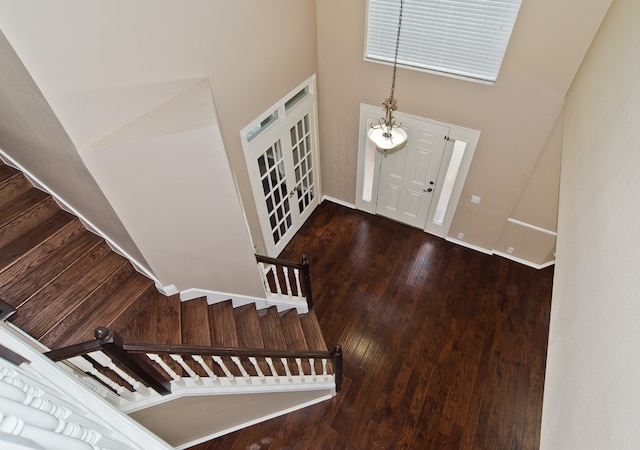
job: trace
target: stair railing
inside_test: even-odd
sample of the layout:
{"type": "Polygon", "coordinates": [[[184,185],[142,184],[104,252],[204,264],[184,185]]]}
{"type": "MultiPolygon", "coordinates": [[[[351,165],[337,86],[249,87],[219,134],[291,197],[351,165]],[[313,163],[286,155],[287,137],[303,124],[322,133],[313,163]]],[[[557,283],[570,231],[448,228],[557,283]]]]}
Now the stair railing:
{"type": "Polygon", "coordinates": [[[103,326],[95,330],[95,340],[78,344],[44,353],[53,361],[62,362],[85,373],[94,385],[99,382],[102,388],[93,389],[116,405],[121,406],[141,400],[171,393],[175,387],[197,387],[270,386],[335,382],[335,392],[341,391],[342,365],[342,352],[339,345],[331,351],[308,351],[222,348],[199,346],[127,343],[116,333],[103,326]]]}
{"type": "Polygon", "coordinates": [[[311,288],[311,284],[308,259],[306,255],[302,255],[299,263],[292,262],[280,259],[260,255],[256,255],[256,259],[259,265],[266,294],[268,299],[283,300],[293,301],[297,300],[306,302],[308,309],[312,309],[313,302],[311,288]]]}

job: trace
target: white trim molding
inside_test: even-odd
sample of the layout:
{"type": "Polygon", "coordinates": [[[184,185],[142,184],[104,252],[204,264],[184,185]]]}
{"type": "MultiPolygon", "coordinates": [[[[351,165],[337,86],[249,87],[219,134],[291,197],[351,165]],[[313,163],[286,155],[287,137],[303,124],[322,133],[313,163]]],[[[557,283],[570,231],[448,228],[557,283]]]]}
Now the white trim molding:
{"type": "Polygon", "coordinates": [[[549,230],[524,222],[521,221],[513,218],[508,218],[507,221],[524,227],[532,229],[536,231],[540,232],[553,236],[557,236],[557,232],[549,230]]]}
{"type": "Polygon", "coordinates": [[[256,305],[256,310],[264,309],[275,306],[279,312],[295,308],[298,314],[304,314],[309,312],[308,305],[304,302],[295,299],[289,300],[279,297],[270,297],[266,293],[266,298],[262,298],[202,289],[192,288],[180,292],[180,298],[182,302],[205,296],[209,305],[228,300],[231,300],[234,308],[252,303],[256,305]]]}

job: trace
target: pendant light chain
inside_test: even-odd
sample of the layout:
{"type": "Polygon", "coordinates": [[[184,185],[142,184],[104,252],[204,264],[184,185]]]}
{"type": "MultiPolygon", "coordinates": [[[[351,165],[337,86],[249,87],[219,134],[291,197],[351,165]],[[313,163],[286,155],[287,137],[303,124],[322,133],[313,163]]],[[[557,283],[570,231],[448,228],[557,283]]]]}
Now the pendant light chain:
{"type": "Polygon", "coordinates": [[[390,97],[384,100],[383,104],[385,112],[385,117],[380,119],[377,125],[372,124],[367,133],[368,138],[373,142],[379,150],[386,154],[388,150],[398,148],[404,144],[408,139],[408,135],[406,131],[402,129],[393,116],[393,111],[397,109],[397,102],[394,97],[397,63],[403,11],[404,0],[400,0],[400,6],[396,39],[395,55],[394,56],[392,78],[390,97]]]}
{"type": "Polygon", "coordinates": [[[403,12],[403,6],[404,0],[400,0],[400,7],[398,25],[396,40],[396,45],[395,49],[394,62],[393,68],[391,89],[390,98],[391,102],[393,102],[395,85],[396,73],[399,44],[401,28],[403,12]]]}

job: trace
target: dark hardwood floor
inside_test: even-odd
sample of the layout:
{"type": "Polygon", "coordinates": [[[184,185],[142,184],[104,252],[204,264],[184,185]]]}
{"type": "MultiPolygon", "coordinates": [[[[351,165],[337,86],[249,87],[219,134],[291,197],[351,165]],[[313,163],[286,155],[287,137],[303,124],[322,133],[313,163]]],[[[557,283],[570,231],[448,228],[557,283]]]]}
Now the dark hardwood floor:
{"type": "Polygon", "coordinates": [[[324,201],[280,256],[294,261],[304,252],[310,260],[315,310],[328,345],[342,344],[344,356],[343,391],[330,401],[288,414],[191,448],[195,450],[238,449],[538,449],[553,269],[538,270],[495,256],[488,256],[384,219],[324,201]]]}

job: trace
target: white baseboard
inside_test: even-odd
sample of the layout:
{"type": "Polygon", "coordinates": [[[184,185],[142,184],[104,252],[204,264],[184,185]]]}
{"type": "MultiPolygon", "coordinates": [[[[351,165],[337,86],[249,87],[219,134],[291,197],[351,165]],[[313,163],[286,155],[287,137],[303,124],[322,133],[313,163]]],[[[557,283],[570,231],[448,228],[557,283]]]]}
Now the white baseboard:
{"type": "Polygon", "coordinates": [[[452,243],[483,253],[489,255],[493,255],[492,251],[479,246],[474,245],[460,240],[449,237],[446,237],[445,240],[452,243]]]}
{"type": "Polygon", "coordinates": [[[356,209],[356,206],[353,204],[334,198],[329,196],[323,195],[322,200],[327,200],[334,203],[347,207],[351,209],[356,209]]]}
{"type": "Polygon", "coordinates": [[[537,264],[530,261],[515,257],[511,254],[506,253],[494,250],[493,253],[494,254],[518,263],[537,269],[543,269],[552,265],[555,264],[555,260],[550,261],[542,264],[537,264]]]}
{"type": "Polygon", "coordinates": [[[180,292],[180,297],[181,301],[186,301],[202,297],[206,297],[208,304],[213,304],[227,300],[231,300],[234,308],[252,303],[256,305],[256,310],[264,309],[275,306],[279,312],[295,308],[300,315],[308,312],[308,305],[299,301],[284,298],[270,297],[263,298],[201,289],[192,288],[180,292]]]}
{"type": "Polygon", "coordinates": [[[550,261],[542,264],[537,264],[527,260],[522,259],[506,253],[495,250],[489,250],[482,247],[476,246],[463,241],[448,237],[444,238],[449,242],[468,248],[475,250],[488,255],[494,255],[499,256],[524,265],[537,269],[543,269],[552,265],[555,264],[555,260],[550,261]]]}

